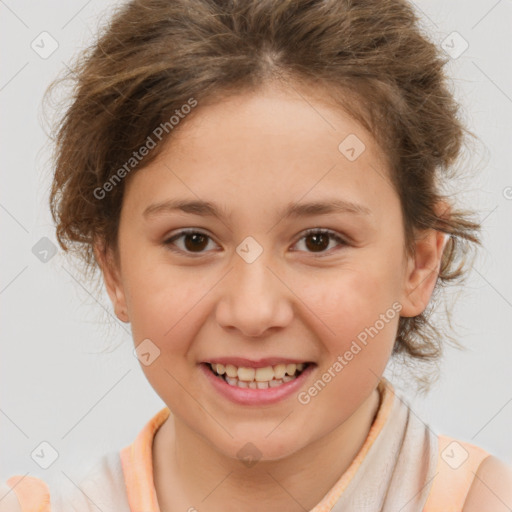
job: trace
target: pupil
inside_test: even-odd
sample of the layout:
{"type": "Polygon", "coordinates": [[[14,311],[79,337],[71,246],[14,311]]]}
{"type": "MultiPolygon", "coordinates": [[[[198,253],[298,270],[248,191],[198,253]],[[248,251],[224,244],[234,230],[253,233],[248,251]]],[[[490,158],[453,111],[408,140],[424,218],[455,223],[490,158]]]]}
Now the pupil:
{"type": "Polygon", "coordinates": [[[206,240],[206,236],[202,234],[198,233],[194,233],[192,234],[186,234],[185,237],[185,245],[187,249],[187,250],[202,249],[206,246],[205,242],[206,240]],[[191,240],[189,239],[193,239],[194,241],[192,244],[186,243],[191,240]],[[199,239],[199,246],[197,243],[199,239]]]}
{"type": "Polygon", "coordinates": [[[329,242],[328,238],[325,234],[319,233],[321,234],[315,234],[309,235],[306,240],[315,240],[315,242],[311,245],[306,242],[307,246],[308,244],[308,249],[324,249],[328,246],[328,242],[329,242]]]}

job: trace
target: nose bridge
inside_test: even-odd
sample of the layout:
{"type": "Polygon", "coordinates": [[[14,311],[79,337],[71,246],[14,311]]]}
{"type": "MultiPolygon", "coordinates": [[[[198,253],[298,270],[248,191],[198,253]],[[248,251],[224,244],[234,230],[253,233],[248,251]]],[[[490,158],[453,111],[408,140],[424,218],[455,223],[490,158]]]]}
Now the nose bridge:
{"type": "Polygon", "coordinates": [[[292,318],[292,307],[289,300],[288,290],[276,276],[275,263],[272,259],[272,250],[265,250],[253,237],[247,237],[237,248],[234,256],[232,269],[228,275],[217,306],[217,322],[224,327],[236,328],[247,336],[258,336],[266,330],[273,327],[284,327],[292,318]]]}
{"type": "Polygon", "coordinates": [[[275,294],[280,292],[276,289],[275,282],[276,278],[270,270],[272,263],[269,250],[253,259],[253,250],[251,249],[246,255],[248,259],[241,256],[235,259],[232,280],[233,291],[236,292],[237,297],[242,298],[246,295],[265,302],[270,302],[276,299],[275,294]]]}

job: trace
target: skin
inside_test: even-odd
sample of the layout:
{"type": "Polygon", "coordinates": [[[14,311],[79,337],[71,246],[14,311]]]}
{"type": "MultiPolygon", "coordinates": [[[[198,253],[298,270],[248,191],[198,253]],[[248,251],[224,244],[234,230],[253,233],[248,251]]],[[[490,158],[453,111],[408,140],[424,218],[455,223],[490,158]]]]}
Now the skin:
{"type": "Polygon", "coordinates": [[[493,455],[490,455],[483,460],[478,469],[465,501],[462,512],[510,512],[512,509],[512,467],[493,455]]]}
{"type": "Polygon", "coordinates": [[[236,405],[217,393],[199,370],[198,364],[213,357],[239,356],[251,359],[274,356],[313,361],[317,366],[301,390],[306,390],[349,348],[357,335],[398,302],[403,316],[416,316],[426,308],[435,284],[446,237],[433,229],[418,233],[415,256],[407,256],[399,197],[390,183],[385,154],[369,132],[316,90],[270,84],[256,92],[241,93],[210,105],[199,105],[167,142],[165,150],[157,159],[128,178],[119,226],[119,263],[115,263],[111,253],[98,245],[95,250],[117,317],[131,324],[135,345],[148,338],[160,349],[160,356],[143,369],[149,382],[173,413],[155,435],[153,455],[155,487],[162,512],[174,510],[229,511],[309,510],[316,505],[352,462],[364,442],[379,407],[377,385],[389,359],[398,327],[398,314],[305,406],[294,395],[272,406],[236,405]],[[319,201],[336,196],[365,206],[370,214],[336,213],[298,218],[279,218],[277,212],[291,201],[319,201]],[[151,204],[175,198],[207,200],[220,205],[229,213],[223,220],[180,212],[164,212],[146,219],[142,212],[151,204]],[[196,228],[210,237],[195,254],[193,244],[184,237],[173,242],[176,249],[193,251],[192,257],[171,251],[165,241],[185,228],[196,228]],[[318,253],[304,231],[310,228],[331,229],[348,242],[340,246],[332,237],[318,253]],[[355,134],[367,147],[355,161],[349,161],[337,148],[348,134],[355,134]],[[250,265],[236,253],[236,247],[250,235],[264,250],[250,265]],[[262,454],[255,466],[245,467],[236,454],[250,440],[262,454]]]}

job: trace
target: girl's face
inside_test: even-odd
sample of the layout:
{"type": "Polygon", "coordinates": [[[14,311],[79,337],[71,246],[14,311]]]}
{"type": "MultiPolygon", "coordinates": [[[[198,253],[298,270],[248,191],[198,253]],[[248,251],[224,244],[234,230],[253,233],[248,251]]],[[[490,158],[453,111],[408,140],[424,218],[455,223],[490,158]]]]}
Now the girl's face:
{"type": "Polygon", "coordinates": [[[159,158],[128,178],[119,226],[120,267],[112,273],[104,268],[107,288],[120,318],[130,322],[143,369],[153,388],[172,411],[177,422],[227,456],[235,458],[252,443],[262,459],[280,459],[322,438],[348,419],[372,393],[387,364],[394,343],[399,316],[414,316],[424,310],[435,282],[440,243],[435,236],[426,236],[413,261],[405,257],[403,225],[399,197],[390,182],[384,155],[370,134],[346,114],[304,90],[269,87],[256,93],[241,94],[213,105],[199,106],[176,132],[159,158]],[[208,370],[204,363],[244,357],[257,367],[292,361],[310,364],[301,377],[284,385],[288,391],[231,388],[208,370]],[[172,208],[176,201],[208,203],[208,207],[172,208]],[[324,230],[328,234],[306,234],[309,229],[324,230]],[[259,397],[255,403],[246,402],[247,395],[259,397]],[[184,229],[197,233],[183,236],[184,229]],[[338,207],[326,206],[337,200],[338,207]]]}

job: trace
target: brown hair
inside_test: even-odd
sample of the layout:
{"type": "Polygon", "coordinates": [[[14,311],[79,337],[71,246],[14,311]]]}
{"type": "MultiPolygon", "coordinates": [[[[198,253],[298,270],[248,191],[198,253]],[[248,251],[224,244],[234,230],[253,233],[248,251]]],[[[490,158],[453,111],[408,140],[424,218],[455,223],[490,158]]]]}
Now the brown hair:
{"type": "MultiPolygon", "coordinates": [[[[70,103],[55,130],[55,170],[50,196],[50,207],[56,225],[58,242],[65,251],[72,249],[84,263],[86,272],[98,270],[92,244],[100,239],[117,254],[117,232],[125,179],[121,181],[99,200],[95,192],[143,146],[151,133],[194,97],[200,105],[245,90],[254,90],[275,78],[325,90],[335,102],[370,131],[388,156],[392,182],[400,197],[405,227],[406,251],[412,253],[416,229],[433,228],[451,235],[444,253],[434,295],[445,284],[462,279],[466,273],[466,254],[473,243],[479,244],[479,224],[470,219],[470,213],[450,208],[449,212],[436,213],[435,206],[443,196],[440,188],[454,173],[453,165],[459,154],[465,133],[473,136],[458,119],[458,105],[449,90],[444,70],[448,58],[423,34],[412,6],[404,0],[134,0],[118,8],[93,45],[79,55],[69,72],[50,86],[47,96],[58,83],[71,81],[73,88],[70,103]]],[[[444,338],[455,341],[430,321],[431,303],[422,314],[413,318],[400,318],[393,356],[404,356],[404,362],[436,362],[441,356],[444,338]]],[[[139,167],[151,163],[174,130],[169,129],[139,167]]],[[[417,374],[414,379],[426,390],[430,384],[427,377],[417,374]]]]}

